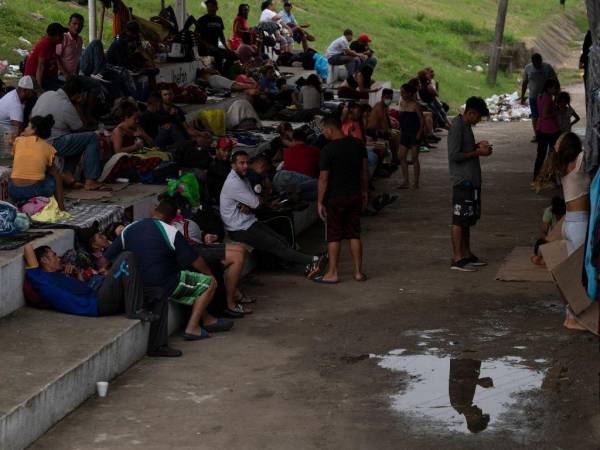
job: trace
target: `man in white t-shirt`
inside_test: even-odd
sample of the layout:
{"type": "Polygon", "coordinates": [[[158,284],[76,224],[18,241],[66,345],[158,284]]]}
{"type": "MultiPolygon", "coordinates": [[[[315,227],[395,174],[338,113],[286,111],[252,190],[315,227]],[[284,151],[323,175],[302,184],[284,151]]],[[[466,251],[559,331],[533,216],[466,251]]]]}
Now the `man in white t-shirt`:
{"type": "Polygon", "coordinates": [[[28,99],[32,97],[34,87],[32,78],[29,76],[25,76],[20,79],[17,88],[0,98],[0,123],[11,125],[19,129],[23,124],[24,120],[23,116],[24,104],[28,99]]]}
{"type": "Polygon", "coordinates": [[[24,119],[24,105],[34,94],[34,85],[31,76],[25,76],[19,80],[17,88],[7,93],[0,100],[0,154],[7,155],[11,153],[12,145],[12,140],[16,137],[23,125],[24,119]]]}
{"type": "Polygon", "coordinates": [[[326,56],[329,64],[334,66],[339,65],[345,65],[348,71],[348,75],[351,76],[356,72],[357,72],[363,62],[367,59],[367,55],[360,54],[350,49],[350,43],[353,37],[353,33],[351,29],[346,29],[341,37],[333,41],[327,49],[326,56]]]}
{"type": "Polygon", "coordinates": [[[262,200],[253,190],[247,177],[248,169],[248,154],[243,151],[238,151],[232,156],[231,165],[232,169],[225,182],[220,195],[220,214],[226,230],[233,241],[246,244],[262,252],[270,254],[283,261],[292,264],[305,266],[305,274],[310,280],[322,272],[328,260],[325,256],[312,256],[301,253],[291,248],[287,240],[264,223],[258,221],[253,211],[262,205],[262,200]]]}

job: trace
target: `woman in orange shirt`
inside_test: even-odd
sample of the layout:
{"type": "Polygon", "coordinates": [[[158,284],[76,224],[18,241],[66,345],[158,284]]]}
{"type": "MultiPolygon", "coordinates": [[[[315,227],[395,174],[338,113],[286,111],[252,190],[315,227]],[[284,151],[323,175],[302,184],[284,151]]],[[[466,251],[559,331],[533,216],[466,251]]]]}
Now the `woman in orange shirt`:
{"type": "Polygon", "coordinates": [[[16,138],[13,148],[13,167],[8,189],[10,197],[17,203],[25,202],[36,196],[50,197],[54,195],[61,210],[64,210],[64,200],[61,174],[56,168],[54,162],[56,149],[45,141],[50,137],[54,121],[52,114],[44,117],[38,116],[32,118],[20,137],[16,138]]]}

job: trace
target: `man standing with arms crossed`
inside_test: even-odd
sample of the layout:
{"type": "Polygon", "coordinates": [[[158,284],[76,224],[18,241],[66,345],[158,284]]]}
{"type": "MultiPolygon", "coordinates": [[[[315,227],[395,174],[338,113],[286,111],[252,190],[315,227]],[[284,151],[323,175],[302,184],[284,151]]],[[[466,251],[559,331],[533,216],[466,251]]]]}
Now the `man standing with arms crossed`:
{"type": "Polygon", "coordinates": [[[488,265],[473,254],[470,247],[470,228],[475,225],[480,217],[481,207],[481,170],[479,158],[492,155],[492,147],[486,140],[476,143],[472,128],[484,117],[489,117],[489,112],[484,100],[478,97],[472,97],[467,100],[464,114],[456,115],[448,134],[448,149],[449,169],[453,187],[452,203],[453,207],[453,216],[451,236],[453,251],[451,269],[466,272],[476,272],[478,267],[488,265]]]}
{"type": "Polygon", "coordinates": [[[368,167],[367,152],[363,142],[353,137],[345,135],[342,130],[340,121],[337,117],[329,116],[324,119],[322,125],[323,134],[329,142],[323,149],[320,156],[320,174],[318,184],[318,214],[326,224],[329,260],[328,270],[324,275],[314,278],[315,282],[326,284],[335,284],[339,282],[338,265],[341,243],[344,238],[350,240],[350,248],[354,265],[354,281],[366,281],[367,277],[362,270],[362,245],[360,237],[360,214],[366,208],[368,199],[368,167]]]}

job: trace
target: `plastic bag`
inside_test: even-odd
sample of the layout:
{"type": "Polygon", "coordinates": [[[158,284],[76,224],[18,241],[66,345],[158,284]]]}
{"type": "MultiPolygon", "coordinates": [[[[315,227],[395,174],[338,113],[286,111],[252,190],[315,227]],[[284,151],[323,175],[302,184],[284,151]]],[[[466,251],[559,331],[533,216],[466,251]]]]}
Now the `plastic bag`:
{"type": "Polygon", "coordinates": [[[168,195],[172,197],[176,194],[179,194],[187,200],[191,207],[197,207],[200,203],[200,192],[198,180],[193,173],[185,173],[178,179],[170,179],[168,182],[168,187],[167,191],[168,195]]]}
{"type": "Polygon", "coordinates": [[[208,110],[199,112],[198,118],[199,118],[203,126],[211,130],[215,135],[220,136],[225,135],[226,128],[225,127],[225,112],[222,110],[208,110]]]}
{"type": "Polygon", "coordinates": [[[329,65],[327,59],[323,56],[317,53],[316,52],[313,56],[315,64],[314,67],[315,70],[318,74],[324,81],[327,80],[329,73],[329,65]]]}

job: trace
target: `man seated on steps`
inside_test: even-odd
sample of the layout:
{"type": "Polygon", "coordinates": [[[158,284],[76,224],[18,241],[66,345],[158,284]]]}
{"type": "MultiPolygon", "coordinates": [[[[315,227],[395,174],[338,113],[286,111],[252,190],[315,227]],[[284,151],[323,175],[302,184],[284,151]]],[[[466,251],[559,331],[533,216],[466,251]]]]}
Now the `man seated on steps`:
{"type": "Polygon", "coordinates": [[[274,231],[265,224],[258,221],[253,211],[260,206],[262,201],[257,194],[253,191],[247,178],[249,155],[243,151],[239,151],[233,154],[231,162],[231,170],[223,187],[220,198],[220,211],[223,222],[232,240],[247,244],[258,250],[272,255],[285,262],[304,266],[307,278],[311,279],[321,273],[327,261],[325,256],[312,256],[301,253],[291,248],[285,238],[274,231]]]}
{"type": "Polygon", "coordinates": [[[78,107],[82,93],[82,87],[78,77],[72,77],[67,81],[62,89],[46,92],[39,97],[32,111],[32,117],[52,115],[54,121],[51,136],[48,142],[56,149],[57,155],[64,159],[63,178],[66,187],[83,187],[87,190],[111,190],[111,188],[95,181],[101,174],[100,147],[98,134],[94,132],[87,132],[81,131],[84,125],[78,111],[78,107]],[[86,183],[82,186],[74,177],[75,170],[79,161],[83,156],[83,172],[86,183]]]}
{"type": "MultiPolygon", "coordinates": [[[[93,279],[86,279],[79,269],[72,265],[63,263],[54,251],[48,246],[41,246],[34,250],[31,244],[25,244],[24,249],[24,256],[26,263],[26,281],[33,290],[33,294],[40,303],[48,305],[57,310],[67,313],[85,316],[104,316],[120,314],[124,311],[128,318],[148,322],[158,320],[158,316],[143,309],[144,300],[142,283],[133,254],[129,252],[123,252],[115,259],[111,268],[106,271],[104,275],[95,275],[93,279]]],[[[25,290],[31,294],[31,290],[25,290]]]]}
{"type": "Polygon", "coordinates": [[[162,318],[151,326],[148,352],[149,356],[165,356],[174,357],[181,356],[181,352],[167,346],[168,334],[168,300],[192,306],[192,311],[183,336],[185,340],[195,341],[209,338],[209,332],[228,331],[233,326],[233,322],[223,319],[217,319],[206,312],[206,308],[212,300],[216,287],[216,283],[207,264],[185,240],[182,234],[170,224],[176,218],[177,208],[170,200],[162,200],[155,209],[152,217],[132,223],[123,230],[119,238],[114,241],[104,253],[105,258],[115,260],[122,251],[129,251],[135,254],[147,297],[152,299],[153,311],[162,318]]]}
{"type": "Polygon", "coordinates": [[[282,192],[298,193],[302,200],[313,201],[317,199],[317,178],[319,171],[319,160],[320,150],[316,147],[310,146],[306,144],[307,137],[306,132],[300,128],[293,131],[293,144],[291,147],[284,149],[283,162],[283,168],[274,175],[273,184],[277,191],[282,192]]]}
{"type": "Polygon", "coordinates": [[[372,109],[367,126],[367,135],[388,141],[390,150],[392,154],[392,163],[397,166],[399,162],[398,154],[400,143],[400,134],[398,130],[392,129],[389,116],[389,108],[392,103],[393,97],[393,91],[390,89],[383,89],[381,99],[372,109]]]}

